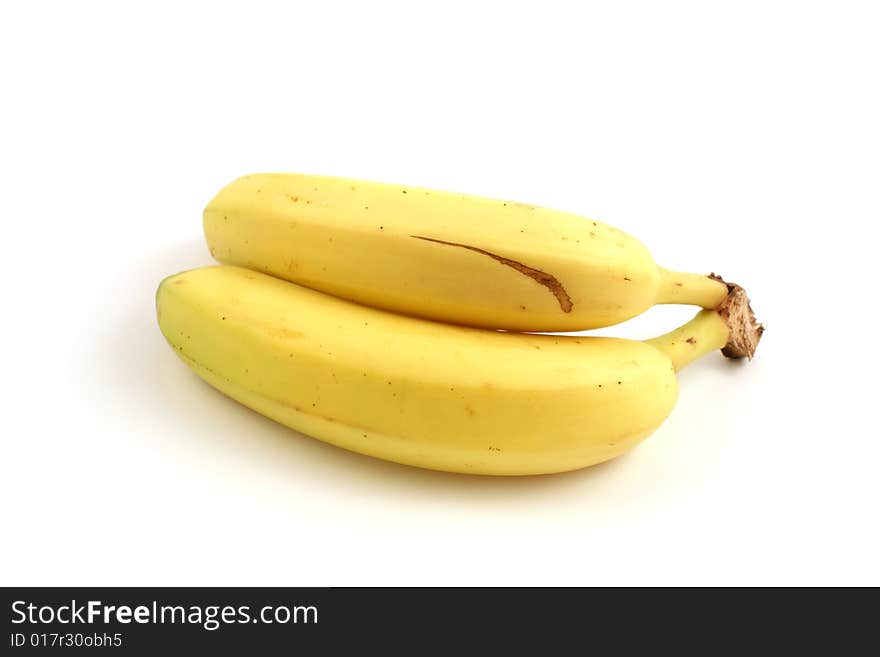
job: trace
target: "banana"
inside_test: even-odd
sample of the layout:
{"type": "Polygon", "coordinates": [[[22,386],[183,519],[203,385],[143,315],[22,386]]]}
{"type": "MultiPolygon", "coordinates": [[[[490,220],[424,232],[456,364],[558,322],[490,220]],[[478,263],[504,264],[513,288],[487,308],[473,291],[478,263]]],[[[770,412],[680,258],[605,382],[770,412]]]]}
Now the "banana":
{"type": "Polygon", "coordinates": [[[299,174],[258,174],[239,178],[220,191],[204,210],[204,229],[211,253],[219,261],[256,270],[359,303],[409,315],[471,326],[526,331],[575,331],[613,325],[644,312],[654,304],[679,303],[715,308],[728,296],[726,284],[707,276],[675,272],[658,266],[645,246],[634,238],[610,226],[569,213],[519,203],[390,184],[299,174]]]}
{"type": "Polygon", "coordinates": [[[366,307],[244,268],[214,265],[165,278],[156,293],[159,328],[178,355],[205,381],[252,409],[296,430],[340,447],[387,460],[437,470],[498,475],[524,475],[567,471],[608,460],[626,451],[653,432],[672,410],[677,394],[675,371],[709,351],[731,345],[734,331],[720,312],[704,310],[682,328],[647,342],[601,337],[557,336],[493,331],[438,323],[366,307]]]}

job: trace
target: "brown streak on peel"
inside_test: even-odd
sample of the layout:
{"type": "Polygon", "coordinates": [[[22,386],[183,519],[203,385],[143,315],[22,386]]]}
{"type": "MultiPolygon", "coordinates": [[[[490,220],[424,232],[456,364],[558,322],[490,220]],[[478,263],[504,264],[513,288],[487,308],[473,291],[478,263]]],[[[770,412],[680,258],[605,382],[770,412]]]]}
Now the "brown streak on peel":
{"type": "Polygon", "coordinates": [[[573,304],[569,295],[559,281],[550,274],[527,266],[519,262],[490,252],[480,248],[464,244],[452,242],[416,235],[411,235],[413,238],[445,245],[463,248],[485,255],[531,278],[551,291],[556,298],[563,312],[569,313],[573,309],[573,304]]]}

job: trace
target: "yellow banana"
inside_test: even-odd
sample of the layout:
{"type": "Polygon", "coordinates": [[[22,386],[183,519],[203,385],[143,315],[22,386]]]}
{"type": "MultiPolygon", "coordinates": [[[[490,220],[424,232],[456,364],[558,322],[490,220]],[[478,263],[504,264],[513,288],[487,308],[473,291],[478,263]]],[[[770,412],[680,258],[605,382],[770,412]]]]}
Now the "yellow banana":
{"type": "Polygon", "coordinates": [[[646,248],[636,239],[608,225],[565,212],[512,202],[403,186],[312,175],[260,174],[242,177],[222,189],[204,210],[204,229],[211,252],[220,262],[243,266],[360,303],[400,313],[471,326],[528,331],[574,331],[613,325],[639,314],[658,303],[682,303],[714,308],[727,297],[726,284],[707,276],[669,271],[657,265],[646,248]]]}
{"type": "Polygon", "coordinates": [[[668,335],[644,342],[611,338],[523,334],[462,327],[406,317],[366,307],[247,269],[217,265],[165,278],[156,294],[160,329],[180,357],[203,379],[239,402],[283,424],[330,443],[379,458],[436,470],[501,475],[522,475],[566,471],[608,460],[628,450],[655,430],[672,410],[677,394],[675,371],[700,355],[727,345],[740,355],[746,354],[731,322],[738,314],[701,311],[691,322],[668,335]]]}

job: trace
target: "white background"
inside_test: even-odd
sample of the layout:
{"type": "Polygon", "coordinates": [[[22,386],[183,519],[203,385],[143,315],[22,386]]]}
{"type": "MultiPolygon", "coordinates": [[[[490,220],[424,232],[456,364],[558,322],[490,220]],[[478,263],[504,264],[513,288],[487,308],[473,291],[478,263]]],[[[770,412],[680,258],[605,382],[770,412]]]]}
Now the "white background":
{"type": "MultiPolygon", "coordinates": [[[[3,319],[3,399],[0,582],[7,585],[722,584],[880,584],[875,263],[880,200],[880,29],[875,2],[557,3],[536,3],[140,3],[4,3],[0,15],[3,319]],[[641,238],[664,266],[699,272],[716,271],[745,285],[768,332],[753,363],[734,365],[713,354],[681,374],[679,404],[665,425],[642,446],[612,463],[565,475],[516,479],[444,475],[376,461],[300,436],[222,397],[191,374],[164,343],[154,318],[153,293],[162,276],[211,262],[201,235],[201,208],[222,185],[238,175],[260,171],[298,171],[388,181],[502,197],[559,208],[603,220],[641,238]]],[[[604,333],[647,338],[684,321],[691,308],[662,308],[604,333]]]]}

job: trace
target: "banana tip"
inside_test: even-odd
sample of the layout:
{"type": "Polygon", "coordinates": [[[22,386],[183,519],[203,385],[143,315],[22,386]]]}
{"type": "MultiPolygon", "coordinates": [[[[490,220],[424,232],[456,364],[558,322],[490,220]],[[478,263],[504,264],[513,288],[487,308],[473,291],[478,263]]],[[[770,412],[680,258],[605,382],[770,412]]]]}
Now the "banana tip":
{"type": "Polygon", "coordinates": [[[725,284],[728,289],[728,294],[716,310],[728,326],[729,330],[728,343],[722,348],[722,352],[726,357],[734,359],[745,358],[752,359],[764,331],[764,326],[757,321],[750,305],[750,301],[744,289],[739,285],[725,281],[719,276],[713,273],[709,277],[725,284]]]}

